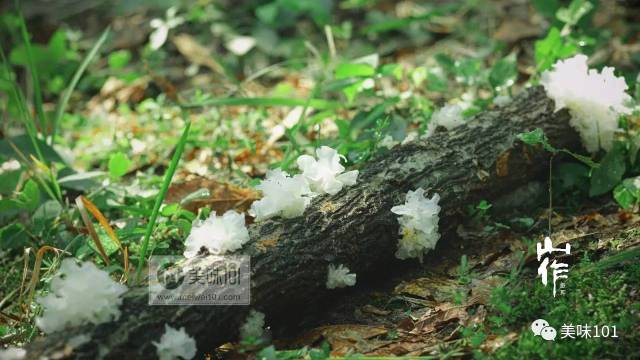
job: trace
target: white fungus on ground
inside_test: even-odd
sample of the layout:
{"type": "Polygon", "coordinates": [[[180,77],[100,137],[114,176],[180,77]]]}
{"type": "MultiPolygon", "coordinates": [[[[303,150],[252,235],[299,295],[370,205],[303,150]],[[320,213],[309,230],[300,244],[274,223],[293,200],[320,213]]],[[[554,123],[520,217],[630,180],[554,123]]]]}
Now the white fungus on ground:
{"type": "Polygon", "coordinates": [[[438,229],[439,213],[440,209],[438,202],[440,198],[438,194],[434,194],[430,200],[424,196],[425,191],[420,187],[416,190],[407,192],[405,204],[396,206],[391,209],[392,212],[399,215],[400,231],[402,237],[399,241],[398,245],[398,249],[395,255],[398,259],[418,258],[422,260],[423,255],[434,248],[440,236],[438,229]]]}
{"type": "Polygon", "coordinates": [[[37,326],[46,333],[56,332],[70,326],[75,326],[87,323],[99,324],[117,319],[120,315],[119,306],[122,302],[121,295],[126,291],[127,287],[111,279],[106,271],[98,269],[92,262],[85,262],[79,265],[72,259],[63,259],[60,269],[51,282],[51,292],[45,296],[38,299],[38,303],[44,307],[44,314],[36,319],[37,326]]]}
{"type": "Polygon", "coordinates": [[[186,248],[184,252],[184,257],[191,258],[196,256],[203,246],[209,253],[218,255],[234,251],[240,249],[249,239],[249,234],[245,224],[245,216],[235,211],[231,210],[226,212],[222,216],[218,216],[213,211],[206,220],[195,220],[190,233],[185,242],[186,248]]]}
{"type": "Polygon", "coordinates": [[[591,153],[597,152],[601,148],[608,151],[612,146],[615,133],[618,129],[618,119],[621,114],[628,114],[631,110],[626,104],[631,98],[626,92],[627,87],[624,78],[614,76],[614,67],[604,67],[600,73],[594,69],[589,70],[587,63],[588,58],[584,55],[577,55],[569,59],[558,61],[551,70],[545,71],[540,78],[548,96],[555,100],[556,110],[567,108],[571,115],[570,124],[579,132],[584,146],[591,153]]]}
{"type": "Polygon", "coordinates": [[[323,146],[315,150],[317,159],[309,155],[302,155],[298,157],[297,164],[306,180],[307,180],[312,191],[319,193],[327,193],[333,195],[339,192],[345,186],[355,185],[359,171],[356,170],[345,172],[345,167],[340,164],[340,160],[345,158],[334,149],[327,146],[323,146]]]}
{"type": "Polygon", "coordinates": [[[159,342],[152,342],[156,348],[156,352],[160,360],[191,359],[196,356],[196,343],[194,339],[187,334],[184,327],[182,327],[178,330],[165,323],[165,332],[161,337],[159,342]]]}
{"type": "Polygon", "coordinates": [[[255,339],[262,337],[264,333],[265,320],[265,316],[263,313],[253,310],[251,310],[242,326],[240,328],[240,339],[244,340],[252,338],[255,339]]]}
{"type": "Polygon", "coordinates": [[[341,264],[336,267],[331,263],[328,267],[328,272],[326,286],[329,289],[342,288],[348,286],[354,286],[356,283],[356,274],[350,272],[350,270],[345,266],[341,264]]]}
{"type": "Polygon", "coordinates": [[[286,218],[292,218],[302,215],[305,209],[309,204],[313,195],[305,178],[301,175],[290,176],[285,172],[280,169],[267,171],[266,177],[256,188],[262,192],[263,198],[252,203],[249,214],[255,217],[258,222],[272,217],[279,216],[286,218]]]}

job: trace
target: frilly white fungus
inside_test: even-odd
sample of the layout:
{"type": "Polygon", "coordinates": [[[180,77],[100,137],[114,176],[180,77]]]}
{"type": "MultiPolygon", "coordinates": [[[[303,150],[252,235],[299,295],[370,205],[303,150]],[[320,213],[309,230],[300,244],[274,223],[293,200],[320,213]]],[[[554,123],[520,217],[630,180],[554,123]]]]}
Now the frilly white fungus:
{"type": "Polygon", "coordinates": [[[265,320],[265,316],[263,313],[253,310],[251,310],[244,323],[240,328],[240,339],[258,338],[262,337],[264,332],[265,320]]]}
{"type": "Polygon", "coordinates": [[[328,267],[328,272],[326,286],[329,289],[342,288],[348,286],[354,286],[356,282],[356,274],[350,272],[348,268],[341,264],[336,267],[331,263],[328,267]]]}
{"type": "Polygon", "coordinates": [[[120,315],[119,306],[122,302],[121,295],[127,290],[126,286],[112,280],[106,271],[98,269],[92,262],[85,262],[79,265],[72,259],[63,259],[60,269],[51,282],[51,292],[37,301],[45,308],[42,316],[36,319],[37,326],[46,333],[56,332],[70,326],[74,326],[89,323],[98,324],[118,319],[120,315]]]}
{"type": "Polygon", "coordinates": [[[551,70],[545,71],[541,77],[541,82],[550,98],[555,100],[556,110],[567,107],[571,115],[570,124],[580,133],[583,144],[588,151],[592,153],[596,152],[601,148],[605,150],[611,150],[615,133],[618,129],[618,119],[621,114],[627,114],[632,110],[625,104],[632,98],[625,92],[627,88],[624,78],[614,76],[614,67],[604,67],[600,73],[594,69],[588,70],[587,55],[577,55],[569,59],[558,61],[551,70]]]}
{"type": "Polygon", "coordinates": [[[395,255],[398,259],[419,258],[422,262],[422,258],[429,250],[434,249],[440,236],[438,229],[439,213],[440,209],[438,202],[440,198],[438,194],[434,194],[431,199],[425,198],[423,189],[419,188],[417,190],[407,192],[405,204],[396,206],[391,209],[392,212],[399,215],[400,231],[402,237],[399,241],[398,245],[398,249],[395,255]]]}
{"type": "Polygon", "coordinates": [[[297,163],[303,175],[308,182],[311,190],[317,193],[327,193],[333,195],[339,192],[345,186],[355,185],[359,171],[355,170],[346,172],[344,166],[340,164],[341,158],[344,159],[336,150],[326,146],[316,149],[317,160],[311,156],[307,155],[302,155],[297,159],[297,163]]]}
{"type": "Polygon", "coordinates": [[[213,211],[206,220],[195,220],[190,233],[185,242],[186,248],[183,255],[187,258],[191,258],[197,255],[202,247],[206,248],[210,253],[218,255],[237,250],[241,248],[249,239],[249,234],[245,224],[245,219],[244,215],[232,210],[225,212],[222,216],[218,216],[213,211]]]}
{"type": "Polygon", "coordinates": [[[160,360],[191,359],[196,355],[196,343],[194,339],[187,334],[184,327],[182,327],[178,330],[165,323],[165,332],[161,337],[159,342],[152,342],[156,348],[156,352],[160,360]]]}
{"type": "Polygon", "coordinates": [[[253,216],[259,221],[277,216],[281,216],[285,218],[292,218],[302,215],[306,207],[310,203],[312,194],[313,195],[305,178],[301,175],[290,176],[285,172],[280,169],[267,171],[266,177],[256,188],[262,192],[263,198],[252,203],[249,214],[253,216]]]}

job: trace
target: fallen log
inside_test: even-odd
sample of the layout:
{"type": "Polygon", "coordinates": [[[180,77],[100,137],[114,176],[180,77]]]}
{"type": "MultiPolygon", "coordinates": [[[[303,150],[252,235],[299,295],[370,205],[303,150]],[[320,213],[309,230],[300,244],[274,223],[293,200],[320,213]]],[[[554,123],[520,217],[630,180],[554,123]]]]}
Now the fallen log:
{"type": "Polygon", "coordinates": [[[67,354],[72,359],[147,359],[156,357],[153,342],[161,337],[166,322],[174,327],[183,327],[196,339],[199,352],[211,351],[217,345],[237,339],[238,331],[250,308],[264,312],[268,323],[276,330],[295,327],[300,314],[312,312],[330,297],[340,296],[341,291],[326,289],[327,264],[344,264],[361,279],[393,264],[399,235],[397,217],[390,212],[391,207],[404,202],[405,192],[421,187],[441,196],[440,230],[444,235],[440,242],[454,240],[455,236],[448,236],[464,217],[465,207],[482,199],[490,200],[547,173],[550,154],[539,148],[526,145],[518,140],[517,135],[541,127],[553,146],[575,150],[580,148],[579,136],[569,125],[569,113],[565,110],[554,112],[554,102],[547,98],[542,87],[526,89],[507,106],[479,114],[462,126],[449,131],[438,131],[429,138],[398,146],[364,166],[356,184],[332,196],[327,195],[316,197],[302,216],[294,219],[274,219],[249,226],[251,242],[241,250],[252,258],[251,306],[148,306],[147,287],[132,288],[125,296],[121,308],[122,314],[117,321],[96,326],[83,326],[37,340],[28,346],[28,359],[67,354]],[[73,337],[80,334],[89,335],[91,340],[72,351],[64,346],[73,337]]]}

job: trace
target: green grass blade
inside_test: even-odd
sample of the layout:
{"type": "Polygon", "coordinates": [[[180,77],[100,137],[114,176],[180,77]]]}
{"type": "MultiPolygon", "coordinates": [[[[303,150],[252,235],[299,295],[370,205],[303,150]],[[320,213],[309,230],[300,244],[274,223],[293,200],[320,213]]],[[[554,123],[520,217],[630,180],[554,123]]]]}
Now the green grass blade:
{"type": "Polygon", "coordinates": [[[63,116],[72,93],[88,66],[95,57],[107,38],[109,33],[109,27],[103,31],[103,32],[98,40],[85,57],[73,76],[69,85],[65,90],[59,102],[58,102],[55,115],[53,119],[50,143],[51,145],[54,143],[58,128],[63,116]]]}
{"type": "Polygon", "coordinates": [[[250,106],[287,106],[291,107],[298,106],[306,106],[321,110],[341,108],[342,104],[335,101],[329,101],[321,99],[307,99],[285,98],[258,98],[217,98],[195,103],[181,104],[181,108],[196,108],[210,106],[237,106],[241,105],[250,106]]]}
{"type": "Polygon", "coordinates": [[[176,149],[169,166],[164,176],[163,183],[159,193],[156,198],[153,210],[146,229],[142,243],[138,261],[138,265],[136,269],[135,283],[139,283],[142,270],[146,260],[146,254],[149,242],[161,205],[165,198],[170,184],[184,149],[185,145],[191,125],[191,121],[187,119],[187,123],[179,140],[176,149]]]}
{"type": "MultiPolygon", "coordinates": [[[[40,161],[45,162],[45,159],[38,143],[37,138],[37,130],[34,124],[34,122],[29,112],[25,97],[17,83],[12,79],[7,79],[10,86],[10,94],[9,99],[13,98],[16,102],[16,104],[20,113],[20,120],[24,125],[30,140],[40,161]]],[[[7,74],[11,73],[10,69],[10,65],[5,55],[4,50],[0,44],[0,59],[3,67],[4,67],[7,74]]]]}
{"type": "Polygon", "coordinates": [[[31,74],[32,81],[35,112],[40,124],[41,131],[44,139],[46,136],[46,120],[43,108],[43,100],[37,68],[36,68],[32,51],[31,43],[24,18],[20,12],[19,19],[20,17],[20,32],[25,48],[27,59],[29,73],[31,74]]]}
{"type": "Polygon", "coordinates": [[[634,248],[628,249],[607,257],[597,262],[586,267],[585,271],[601,271],[606,270],[613,267],[618,266],[626,262],[637,262],[638,258],[640,258],[640,247],[636,247],[634,248]]]}

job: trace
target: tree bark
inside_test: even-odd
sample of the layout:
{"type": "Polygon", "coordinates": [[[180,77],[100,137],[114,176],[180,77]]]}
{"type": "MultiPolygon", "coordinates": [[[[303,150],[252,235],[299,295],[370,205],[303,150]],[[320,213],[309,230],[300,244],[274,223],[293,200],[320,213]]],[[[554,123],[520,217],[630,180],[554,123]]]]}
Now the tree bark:
{"type": "Polygon", "coordinates": [[[211,351],[217,345],[237,339],[238,331],[250,308],[264,312],[268,324],[276,330],[294,327],[301,313],[312,312],[328,299],[342,294],[340,290],[328,290],[325,285],[328,264],[343,264],[357,274],[359,280],[380,272],[380,268],[390,268],[397,261],[394,256],[399,236],[397,217],[389,211],[392,206],[403,203],[407,191],[422,187],[431,195],[436,192],[441,195],[440,230],[444,235],[440,242],[455,240],[451,234],[463,218],[466,206],[483,199],[490,200],[547,173],[550,154],[540,148],[525,145],[516,138],[519,133],[542,128],[553,146],[575,150],[580,147],[579,137],[569,124],[569,114],[565,109],[554,113],[554,104],[540,87],[526,89],[507,106],[479,114],[465,124],[450,131],[438,131],[426,140],[420,140],[396,147],[371,161],[361,170],[357,184],[332,196],[326,195],[315,198],[302,217],[291,219],[275,219],[251,225],[249,229],[252,241],[241,250],[252,257],[251,306],[147,306],[147,288],[133,288],[125,295],[120,318],[114,322],[76,328],[37,340],[28,347],[28,359],[35,359],[42,355],[62,354],[65,343],[76,334],[91,335],[91,340],[73,351],[69,358],[144,359],[157,357],[151,341],[159,341],[166,322],[174,327],[183,327],[196,339],[199,352],[211,351]]]}

